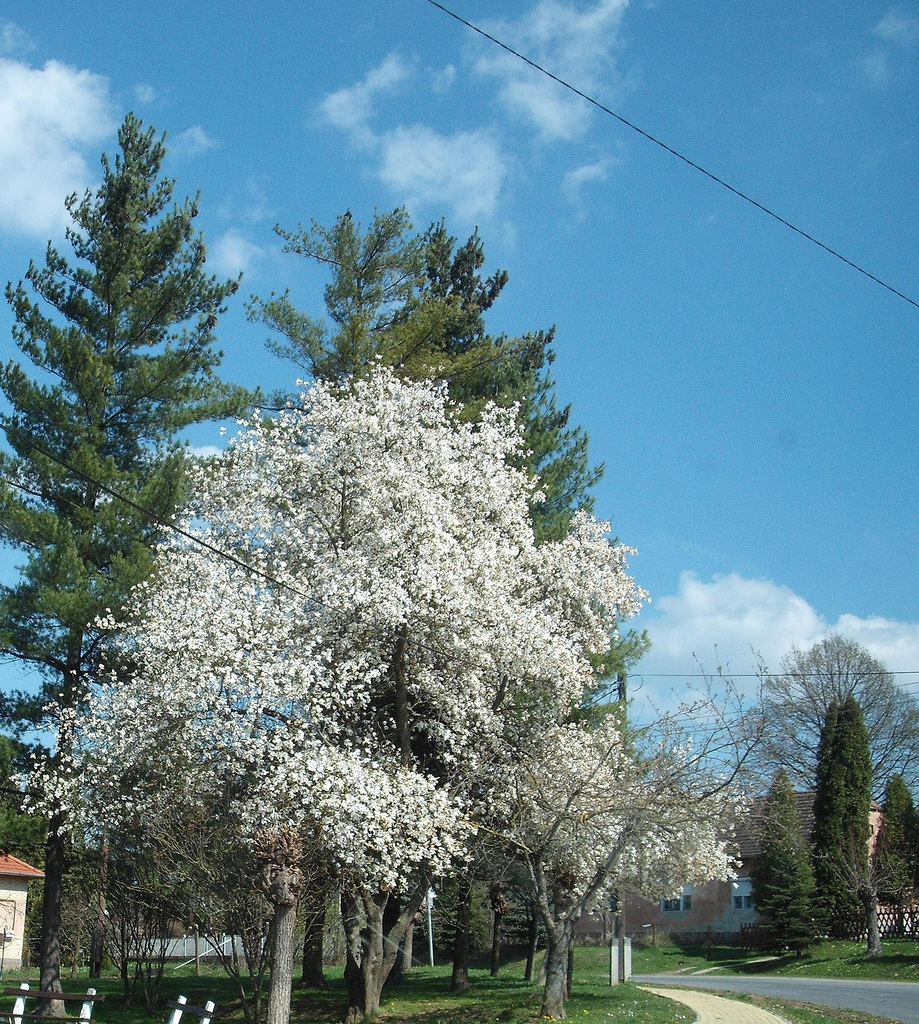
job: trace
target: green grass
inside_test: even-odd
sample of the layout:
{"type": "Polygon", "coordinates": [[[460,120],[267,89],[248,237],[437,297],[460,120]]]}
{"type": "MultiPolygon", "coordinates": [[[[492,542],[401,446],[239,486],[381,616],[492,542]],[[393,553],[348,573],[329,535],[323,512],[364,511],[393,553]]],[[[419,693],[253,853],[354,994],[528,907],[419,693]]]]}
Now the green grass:
{"type": "Polygon", "coordinates": [[[766,961],[761,961],[762,954],[746,954],[735,948],[714,946],[708,959],[704,948],[683,948],[675,946],[650,947],[634,950],[633,965],[635,973],[669,973],[683,970],[694,971],[713,968],[720,974],[733,973],[842,979],[919,981],[919,942],[904,940],[886,940],[880,956],[868,958],[865,954],[865,943],[828,941],[817,944],[801,957],[789,955],[766,961]]]}
{"type": "MultiPolygon", "coordinates": [[[[487,969],[470,969],[471,991],[462,995],[449,993],[450,966],[415,967],[402,985],[385,991],[379,1019],[382,1024],[533,1024],[540,1022],[541,988],[523,980],[523,963],[508,964],[497,978],[491,978],[487,969]]],[[[199,978],[190,970],[174,973],[167,968],[160,995],[160,1008],[148,1013],[140,999],[131,1006],[125,1006],[120,979],[109,974],[91,983],[107,1000],[97,1005],[92,1018],[100,1024],[164,1024],[169,1014],[163,1003],[182,993],[199,1005],[209,998],[218,1004],[218,1016],[230,1020],[242,1020],[242,1011],[230,1009],[237,998],[230,980],[216,969],[205,969],[199,978]]],[[[638,989],[634,984],[609,988],[601,972],[592,970],[581,975],[567,1009],[571,1020],[591,1024],[690,1024],[695,1015],[685,1007],[638,989]]],[[[329,992],[294,990],[291,1019],[294,1024],[332,1024],[343,1020],[348,1005],[340,968],[327,971],[332,987],[329,992]]],[[[69,992],[85,991],[89,984],[85,974],[75,978],[64,977],[64,989],[69,992]]],[[[7,972],[1,987],[15,985],[20,976],[7,972]]],[[[13,997],[1,997],[0,1010],[11,1008],[13,997]]]]}
{"type": "MultiPolygon", "coordinates": [[[[450,966],[416,967],[402,985],[385,991],[379,1021],[388,1024],[540,1024],[541,988],[523,980],[523,963],[509,962],[495,979],[482,967],[470,969],[471,991],[461,995],[449,993],[450,966]]],[[[664,945],[635,950],[633,965],[636,973],[674,973],[674,983],[679,985],[679,971],[716,967],[719,973],[754,972],[817,977],[919,980],[919,943],[890,942],[880,958],[866,959],[861,943],[822,943],[804,958],[787,957],[766,964],[736,963],[743,955],[734,948],[688,949],[664,945]]],[[[689,1024],[694,1020],[693,1012],[681,1004],[641,991],[638,985],[608,986],[608,949],[599,946],[576,949],[574,988],[568,1004],[569,1019],[589,1024],[689,1024]]],[[[149,1013],[139,998],[133,1005],[125,1006],[120,978],[110,974],[92,983],[108,997],[93,1012],[97,1024],[165,1024],[168,1012],[163,1003],[182,993],[199,1005],[209,998],[217,1002],[219,1015],[229,1021],[242,1020],[234,987],[220,969],[205,967],[199,977],[188,967],[177,973],[167,966],[158,1008],[149,1013]]],[[[335,1024],[343,1019],[347,1002],[340,968],[327,971],[333,988],[328,992],[294,990],[291,1021],[295,1024],[335,1024]]],[[[858,1012],[808,1008],[802,1004],[746,996],[746,1001],[769,1009],[795,1024],[880,1024],[882,1019],[858,1012]]],[[[83,991],[90,985],[85,975],[63,980],[66,991],[83,991]]],[[[20,976],[7,971],[2,987],[14,985],[20,976]]],[[[0,1011],[11,1007],[12,998],[2,997],[0,1011]]]]}

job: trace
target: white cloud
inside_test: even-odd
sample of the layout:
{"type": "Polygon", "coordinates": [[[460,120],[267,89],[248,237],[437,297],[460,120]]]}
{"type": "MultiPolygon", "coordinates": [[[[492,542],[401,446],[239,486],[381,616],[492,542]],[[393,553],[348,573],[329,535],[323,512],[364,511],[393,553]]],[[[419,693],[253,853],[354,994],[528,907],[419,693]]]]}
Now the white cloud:
{"type": "Polygon", "coordinates": [[[610,162],[604,160],[580,166],[569,171],[565,175],[563,181],[563,189],[569,200],[574,201],[578,200],[587,185],[605,182],[609,176],[610,162]]]}
{"type": "Polygon", "coordinates": [[[181,158],[191,158],[218,147],[218,143],[200,126],[193,126],[183,131],[173,138],[168,140],[170,152],[181,158]]]}
{"type": "Polygon", "coordinates": [[[265,250],[247,238],[238,229],[230,229],[223,234],[209,247],[208,260],[209,268],[221,275],[235,277],[241,273],[249,273],[257,262],[265,256],[265,250]]]}
{"type": "Polygon", "coordinates": [[[782,658],[793,645],[806,649],[830,633],[840,633],[859,642],[894,672],[917,672],[916,677],[907,675],[902,681],[919,681],[919,624],[843,613],[836,622],[829,621],[791,589],[767,579],[749,579],[733,573],[704,582],[691,572],[682,573],[677,593],[659,598],[637,624],[648,630],[653,649],[633,671],[632,693],[652,696],[661,703],[669,703],[667,695],[671,690],[679,697],[692,682],[687,678],[703,671],[714,673],[723,668],[726,675],[734,674],[740,687],[752,693],[756,680],[740,678],[758,670],[760,661],[766,669],[777,672],[782,658]],[[659,678],[670,675],[684,678],[659,678]]]}
{"type": "Polygon", "coordinates": [[[887,55],[881,51],[874,51],[861,58],[861,69],[872,86],[879,89],[884,88],[889,82],[891,77],[887,55]]]}
{"type": "Polygon", "coordinates": [[[83,191],[91,181],[85,154],[89,146],[95,148],[113,131],[115,124],[107,79],[85,70],[77,70],[52,60],[39,69],[13,60],[0,59],[0,227],[43,237],[59,233],[68,220],[62,202],[69,193],[83,191]]]}
{"type": "Polygon", "coordinates": [[[447,65],[447,66],[433,73],[431,77],[431,87],[434,92],[440,94],[445,94],[450,91],[457,77],[457,71],[455,65],[447,65]]]}
{"type": "Polygon", "coordinates": [[[788,588],[767,580],[746,578],[734,573],[705,583],[690,571],[681,574],[678,593],[658,598],[652,606],[657,613],[648,626],[657,657],[667,661],[672,671],[691,673],[698,671],[696,658],[707,671],[721,666],[743,673],[753,670],[757,661],[754,651],[770,666],[776,666],[787,649],[794,644],[806,647],[825,631],[825,622],[808,603],[788,588]]]}
{"type": "Polygon", "coordinates": [[[466,221],[494,214],[507,168],[506,158],[495,136],[488,129],[443,134],[423,125],[400,125],[392,129],[378,130],[373,126],[374,100],[409,78],[409,69],[396,55],[390,55],[380,66],[372,70],[361,82],[328,95],[319,106],[319,113],[328,124],[345,132],[352,144],[376,160],[374,174],[410,208],[426,205],[450,205],[458,217],[466,221]]]}
{"type": "Polygon", "coordinates": [[[473,220],[480,216],[493,216],[496,210],[501,187],[506,171],[505,162],[497,142],[488,132],[480,131],[443,135],[423,126],[401,127],[383,134],[378,140],[381,158],[379,175],[382,181],[402,197],[409,208],[430,204],[449,203],[462,220],[473,220]]]}
{"type": "Polygon", "coordinates": [[[345,132],[355,141],[373,145],[374,135],[369,126],[374,110],[374,100],[379,96],[392,92],[398,85],[409,77],[409,69],[397,55],[391,53],[379,67],[372,69],[362,81],[329,94],[319,105],[320,113],[327,123],[345,132]]]}
{"type": "Polygon", "coordinates": [[[758,682],[752,677],[762,668],[776,673],[784,656],[793,645],[805,649],[832,633],[839,633],[861,643],[892,672],[916,674],[900,677],[903,683],[919,683],[919,623],[902,623],[878,617],[864,617],[845,613],[834,624],[791,589],[768,580],[749,580],[736,573],[702,582],[694,572],[682,572],[677,593],[660,598],[636,625],[649,631],[653,648],[632,671],[631,691],[640,705],[649,700],[659,707],[671,707],[702,681],[694,677],[703,672],[733,677],[741,690],[753,695],[758,682]]]}
{"type": "Polygon", "coordinates": [[[894,11],[890,11],[873,29],[874,34],[887,41],[902,45],[909,45],[919,40],[919,18],[894,11]]]}
{"type": "Polygon", "coordinates": [[[190,445],[187,450],[189,454],[195,457],[204,459],[213,457],[222,454],[224,449],[218,447],[213,445],[190,445]]]}
{"type": "Polygon", "coordinates": [[[0,22],[0,54],[10,56],[16,54],[26,54],[35,48],[35,43],[27,33],[12,22],[0,22]]]}
{"type": "Polygon", "coordinates": [[[156,93],[154,88],[150,85],[146,83],[137,83],[133,90],[135,98],[140,103],[148,106],[154,103],[156,99],[156,93]]]}
{"type": "MultiPolygon", "coordinates": [[[[554,0],[540,0],[528,14],[514,22],[498,22],[488,26],[494,35],[558,77],[595,98],[608,97],[619,78],[613,60],[619,28],[629,0],[601,0],[584,9],[554,0]]],[[[584,136],[590,119],[591,109],[587,102],[506,51],[486,49],[475,63],[476,71],[499,79],[499,97],[508,114],[531,124],[543,139],[569,141],[584,136]]]]}

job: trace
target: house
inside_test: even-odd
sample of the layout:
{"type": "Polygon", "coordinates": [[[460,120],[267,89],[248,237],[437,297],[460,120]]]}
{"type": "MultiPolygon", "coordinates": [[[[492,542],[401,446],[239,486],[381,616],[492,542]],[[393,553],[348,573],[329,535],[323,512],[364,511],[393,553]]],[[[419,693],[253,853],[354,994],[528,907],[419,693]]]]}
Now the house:
{"type": "Polygon", "coordinates": [[[0,851],[0,975],[3,968],[19,968],[22,964],[23,943],[27,901],[27,889],[30,881],[44,878],[43,872],[15,857],[0,851]]]}
{"type": "MultiPolygon", "coordinates": [[[[735,831],[734,842],[738,864],[735,868],[735,877],[725,881],[712,881],[699,885],[683,885],[678,892],[656,901],[637,894],[626,894],[623,900],[625,932],[634,939],[673,936],[692,944],[710,942],[722,944],[738,944],[744,930],[757,923],[758,919],[753,893],[751,873],[762,851],[759,839],[767,797],[753,799],[748,815],[735,831]]],[[[798,815],[805,836],[809,836],[813,827],[814,791],[796,793],[798,815]]],[[[586,917],[579,923],[578,934],[583,939],[607,939],[608,924],[595,917],[586,917]]],[[[871,807],[869,844],[872,850],[880,823],[881,808],[874,802],[871,807]]]]}

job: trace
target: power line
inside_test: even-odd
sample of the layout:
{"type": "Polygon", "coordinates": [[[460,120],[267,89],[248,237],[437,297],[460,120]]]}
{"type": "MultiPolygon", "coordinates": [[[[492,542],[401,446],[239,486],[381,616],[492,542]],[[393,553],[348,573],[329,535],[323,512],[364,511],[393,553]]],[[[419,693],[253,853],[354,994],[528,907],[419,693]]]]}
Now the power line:
{"type": "MultiPolygon", "coordinates": [[[[644,673],[633,669],[630,673],[631,677],[640,677],[644,679],[664,679],[668,678],[681,679],[689,679],[693,678],[708,679],[720,675],[733,679],[746,678],[760,679],[769,677],[776,678],[807,678],[820,673],[796,672],[773,672],[765,671],[761,673],[736,673],[726,670],[722,672],[676,673],[644,673]]],[[[919,669],[915,670],[881,670],[853,673],[859,677],[903,675],[919,675],[919,669]]]]}
{"type": "MultiPolygon", "coordinates": [[[[43,457],[54,463],[80,479],[97,487],[104,493],[130,507],[158,526],[170,530],[242,569],[302,597],[308,596],[294,587],[259,569],[234,555],[211,544],[198,535],[162,517],[152,510],[79,469],[70,463],[39,445],[29,436],[7,423],[0,423],[0,425],[9,437],[14,437],[43,457]]],[[[15,481],[7,480],[7,482],[15,485],[15,481]]]]}
{"type": "Polygon", "coordinates": [[[919,303],[858,264],[768,207],[621,115],[570,83],[442,4],[436,0],[426,0],[429,4],[568,90],[657,146],[768,216],[919,310],[919,303]]]}
{"type": "MultiPolygon", "coordinates": [[[[316,600],[292,585],[254,566],[233,554],[210,543],[201,536],[165,519],[152,510],[76,467],[65,459],[47,450],[26,434],[7,423],[0,422],[0,426],[9,437],[13,437],[73,475],[97,487],[111,498],[121,502],[139,513],[153,523],[177,534],[233,565],[299,597],[309,600],[316,600]]],[[[654,679],[709,679],[723,674],[726,679],[762,679],[769,676],[804,677],[809,673],[719,673],[644,673],[632,670],[630,677],[643,680],[654,679]]],[[[873,672],[862,672],[860,676],[877,676],[919,675],[919,670],[901,670],[893,671],[880,670],[873,672]]],[[[442,653],[429,644],[417,643],[417,647],[436,655],[442,653]]],[[[919,679],[906,685],[919,685],[919,679]]],[[[8,483],[15,485],[15,481],[7,479],[8,483]]]]}

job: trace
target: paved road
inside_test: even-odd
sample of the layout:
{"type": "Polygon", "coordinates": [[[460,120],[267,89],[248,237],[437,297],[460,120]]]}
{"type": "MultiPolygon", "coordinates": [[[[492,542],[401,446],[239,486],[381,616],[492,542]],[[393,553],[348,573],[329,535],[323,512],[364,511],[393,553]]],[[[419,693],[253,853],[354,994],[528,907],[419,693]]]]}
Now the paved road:
{"type": "Polygon", "coordinates": [[[731,992],[767,996],[828,1006],[855,1009],[908,1024],[919,1024],[919,983],[904,982],[860,981],[779,977],[778,978],[700,975],[635,975],[632,980],[643,985],[697,987],[712,991],[731,992]]]}

